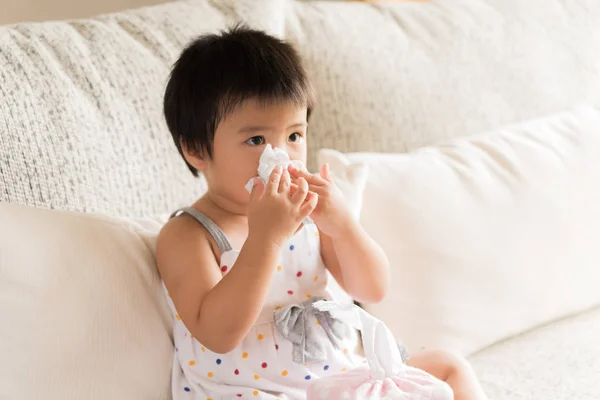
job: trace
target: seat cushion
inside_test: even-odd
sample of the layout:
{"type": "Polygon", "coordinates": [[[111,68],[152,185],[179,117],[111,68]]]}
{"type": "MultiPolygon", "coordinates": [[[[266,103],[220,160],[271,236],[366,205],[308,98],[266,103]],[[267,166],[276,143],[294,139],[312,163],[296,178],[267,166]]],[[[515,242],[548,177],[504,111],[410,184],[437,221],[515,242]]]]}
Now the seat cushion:
{"type": "Polygon", "coordinates": [[[470,359],[480,378],[488,395],[495,400],[530,400],[534,399],[555,400],[596,400],[600,398],[600,317],[600,307],[584,313],[556,322],[494,345],[474,355],[470,359]]]}

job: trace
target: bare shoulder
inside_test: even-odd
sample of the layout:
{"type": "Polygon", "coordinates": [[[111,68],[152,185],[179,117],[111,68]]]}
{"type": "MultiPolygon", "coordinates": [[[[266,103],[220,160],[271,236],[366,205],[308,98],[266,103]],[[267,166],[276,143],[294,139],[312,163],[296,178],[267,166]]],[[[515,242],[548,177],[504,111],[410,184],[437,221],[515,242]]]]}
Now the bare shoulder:
{"type": "MultiPolygon", "coordinates": [[[[181,315],[185,314],[186,309],[200,304],[202,299],[221,279],[221,275],[210,235],[197,221],[188,216],[182,215],[168,221],[161,230],[158,236],[156,246],[156,260],[161,277],[176,307],[181,315]]],[[[192,309],[187,312],[192,313],[197,310],[192,309]]]]}
{"type": "Polygon", "coordinates": [[[160,261],[168,259],[182,252],[186,255],[190,252],[194,252],[197,248],[208,248],[212,254],[212,248],[208,232],[196,221],[189,217],[181,216],[169,220],[162,228],[157,238],[156,247],[157,260],[160,268],[160,261]]]}

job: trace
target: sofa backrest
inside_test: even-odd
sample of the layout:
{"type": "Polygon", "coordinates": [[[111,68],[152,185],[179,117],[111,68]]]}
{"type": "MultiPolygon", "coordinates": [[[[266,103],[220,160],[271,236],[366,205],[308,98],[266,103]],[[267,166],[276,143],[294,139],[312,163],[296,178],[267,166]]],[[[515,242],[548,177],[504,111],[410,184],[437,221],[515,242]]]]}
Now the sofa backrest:
{"type": "Polygon", "coordinates": [[[223,29],[240,21],[275,34],[281,34],[278,0],[256,0],[214,2],[206,0],[187,0],[83,20],[22,24],[0,27],[0,202],[14,202],[38,207],[126,216],[138,216],[166,212],[193,200],[204,190],[202,181],[192,177],[173,144],[162,115],[162,97],[171,66],[187,42],[198,35],[223,29]]]}
{"type": "Polygon", "coordinates": [[[474,134],[507,124],[567,109],[573,104],[595,99],[600,91],[600,38],[595,31],[600,24],[600,2],[589,0],[571,2],[566,0],[415,2],[377,4],[293,1],[289,0],[233,1],[186,0],[79,21],[31,23],[0,27],[0,201],[20,203],[40,207],[133,216],[163,213],[194,200],[205,188],[201,180],[193,179],[178,155],[164,123],[161,110],[162,93],[171,65],[187,41],[203,32],[215,31],[240,20],[284,37],[297,45],[316,87],[320,102],[311,120],[309,139],[309,167],[316,168],[316,149],[327,147],[345,151],[373,151],[400,152],[446,139],[474,134]]]}
{"type": "Polygon", "coordinates": [[[334,148],[343,152],[402,152],[449,139],[484,132],[501,126],[566,110],[575,104],[599,99],[600,85],[600,2],[593,0],[572,1],[564,0],[459,0],[455,1],[350,3],[328,2],[295,2],[286,15],[286,37],[298,45],[317,90],[319,103],[310,123],[311,165],[316,159],[316,148],[334,148]]]}

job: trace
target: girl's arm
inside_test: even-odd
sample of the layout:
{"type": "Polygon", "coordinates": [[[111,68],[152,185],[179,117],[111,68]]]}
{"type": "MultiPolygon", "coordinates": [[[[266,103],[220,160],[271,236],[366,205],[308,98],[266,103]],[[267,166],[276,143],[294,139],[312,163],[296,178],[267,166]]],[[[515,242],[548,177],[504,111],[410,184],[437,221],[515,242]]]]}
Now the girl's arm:
{"type": "Polygon", "coordinates": [[[389,279],[389,262],[383,251],[365,231],[357,221],[350,219],[348,225],[339,236],[334,239],[321,232],[321,253],[324,263],[333,276],[347,293],[357,301],[367,303],[377,303],[383,299],[387,290],[389,279]]]}
{"type": "Polygon", "coordinates": [[[249,236],[241,250],[234,268],[222,278],[220,268],[215,259],[207,232],[195,221],[183,218],[170,222],[161,232],[157,242],[157,260],[162,278],[181,319],[194,337],[213,352],[226,353],[235,348],[247,334],[259,315],[275,270],[279,249],[276,245],[267,243],[254,236],[249,236]]]}
{"type": "Polygon", "coordinates": [[[289,192],[291,184],[289,174],[276,167],[265,187],[259,182],[252,193],[248,209],[248,220],[249,234],[231,271],[222,278],[220,269],[212,250],[207,232],[194,221],[188,218],[178,218],[170,221],[161,231],[157,240],[157,262],[161,276],[180,317],[193,336],[202,344],[217,353],[226,353],[238,346],[254,324],[263,306],[276,266],[282,245],[296,230],[301,223],[315,209],[317,198],[314,193],[309,193],[307,181],[302,181],[293,195],[289,192]]]}
{"type": "Polygon", "coordinates": [[[310,174],[290,166],[288,168],[294,179],[304,179],[308,182],[310,190],[319,196],[317,206],[311,216],[319,229],[321,236],[321,255],[328,269],[347,293],[359,301],[370,303],[381,301],[385,295],[389,279],[389,263],[383,251],[365,231],[359,223],[353,217],[341,192],[334,185],[329,172],[329,166],[325,164],[321,167],[320,176],[310,174]]]}

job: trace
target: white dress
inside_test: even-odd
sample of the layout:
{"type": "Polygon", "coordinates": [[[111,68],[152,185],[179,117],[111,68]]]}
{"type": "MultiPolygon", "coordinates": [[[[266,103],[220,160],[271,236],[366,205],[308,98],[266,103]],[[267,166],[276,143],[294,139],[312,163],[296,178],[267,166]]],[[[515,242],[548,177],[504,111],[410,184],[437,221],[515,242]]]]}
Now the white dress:
{"type": "MultiPolygon", "coordinates": [[[[320,255],[320,243],[318,230],[314,224],[308,223],[290,238],[280,256],[268,295],[258,320],[239,346],[227,354],[217,354],[206,348],[192,336],[179,317],[172,301],[168,297],[168,302],[174,317],[174,341],[175,347],[172,384],[173,400],[194,399],[267,399],[272,400],[305,399],[307,386],[312,380],[340,373],[359,366],[366,361],[359,353],[359,337],[356,331],[350,329],[338,340],[332,340],[320,320],[322,316],[306,313],[304,321],[295,314],[287,322],[297,328],[305,323],[318,342],[320,355],[318,361],[307,357],[308,361],[304,359],[305,354],[297,354],[310,344],[293,343],[282,333],[280,324],[275,324],[274,315],[290,309],[297,311],[302,307],[289,307],[320,298],[335,301],[328,287],[328,275],[320,255]]],[[[198,220],[213,236],[221,248],[222,254],[219,264],[223,277],[234,267],[239,251],[232,248],[220,229],[209,219],[192,208],[186,208],[178,211],[186,212],[198,220]]],[[[239,301],[244,302],[244,294],[239,293],[239,301]]],[[[301,335],[306,336],[302,330],[301,335]]]]}

